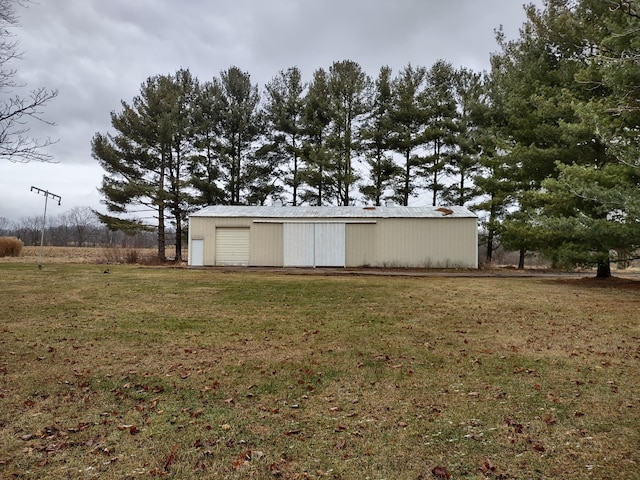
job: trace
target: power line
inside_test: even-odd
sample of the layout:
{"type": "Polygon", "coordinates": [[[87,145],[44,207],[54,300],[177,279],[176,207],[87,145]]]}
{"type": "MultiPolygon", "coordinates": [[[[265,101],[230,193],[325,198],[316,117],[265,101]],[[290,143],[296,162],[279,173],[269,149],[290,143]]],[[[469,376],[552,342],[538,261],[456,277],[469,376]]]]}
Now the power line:
{"type": "Polygon", "coordinates": [[[46,223],[46,216],[48,199],[51,198],[58,201],[58,205],[62,204],[61,203],[61,197],[46,190],[33,186],[32,185],[30,191],[34,191],[45,196],[45,201],[43,219],[41,236],[40,249],[38,260],[38,268],[41,269],[42,267],[42,253],[44,241],[44,235],[46,223]]]}

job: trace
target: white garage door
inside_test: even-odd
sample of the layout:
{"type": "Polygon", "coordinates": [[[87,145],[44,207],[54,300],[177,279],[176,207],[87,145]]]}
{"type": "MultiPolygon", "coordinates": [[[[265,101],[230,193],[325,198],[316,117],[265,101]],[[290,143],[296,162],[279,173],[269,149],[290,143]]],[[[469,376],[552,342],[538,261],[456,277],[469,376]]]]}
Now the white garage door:
{"type": "Polygon", "coordinates": [[[319,223],[315,225],[315,232],[314,236],[315,244],[315,266],[322,267],[344,267],[346,260],[346,250],[345,223],[319,223]]]}
{"type": "Polygon", "coordinates": [[[283,226],[283,265],[286,267],[314,267],[314,224],[310,223],[285,223],[283,226]]]}
{"type": "Polygon", "coordinates": [[[217,228],[215,236],[216,241],[215,248],[215,265],[249,265],[250,257],[250,228],[217,228]]]}
{"type": "Polygon", "coordinates": [[[285,267],[344,267],[346,262],[345,223],[284,223],[283,228],[283,258],[285,267]]]}

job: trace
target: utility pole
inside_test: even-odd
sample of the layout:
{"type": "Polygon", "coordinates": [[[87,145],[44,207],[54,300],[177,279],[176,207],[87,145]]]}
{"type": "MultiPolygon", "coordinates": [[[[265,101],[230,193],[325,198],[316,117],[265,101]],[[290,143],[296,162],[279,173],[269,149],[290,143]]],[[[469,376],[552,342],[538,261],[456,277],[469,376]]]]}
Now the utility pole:
{"type": "Polygon", "coordinates": [[[44,235],[46,223],[46,217],[48,198],[50,197],[55,200],[57,199],[59,206],[61,203],[61,197],[46,190],[33,186],[32,185],[30,191],[34,191],[45,196],[45,204],[44,209],[42,230],[41,235],[40,250],[38,258],[38,268],[41,269],[42,267],[42,255],[44,239],[44,235]]]}

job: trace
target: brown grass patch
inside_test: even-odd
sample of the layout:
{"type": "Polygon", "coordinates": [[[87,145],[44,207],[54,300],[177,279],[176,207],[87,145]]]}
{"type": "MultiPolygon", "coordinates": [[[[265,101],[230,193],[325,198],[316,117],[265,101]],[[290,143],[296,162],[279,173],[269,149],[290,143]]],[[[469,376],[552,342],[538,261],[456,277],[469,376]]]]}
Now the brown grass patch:
{"type": "Polygon", "coordinates": [[[24,246],[21,240],[15,237],[0,237],[0,258],[5,257],[18,257],[21,253],[24,246]]]}
{"type": "Polygon", "coordinates": [[[48,246],[41,247],[37,246],[25,246],[17,258],[0,257],[0,262],[11,263],[37,264],[40,259],[43,264],[117,264],[127,263],[132,264],[138,263],[143,264],[154,263],[157,253],[156,249],[145,249],[114,247],[70,247],[48,246]]]}
{"type": "Polygon", "coordinates": [[[635,278],[623,277],[613,276],[615,277],[600,279],[602,278],[589,277],[585,277],[577,279],[564,279],[560,282],[574,285],[586,288],[606,288],[632,290],[640,290],[640,280],[635,278]]]}

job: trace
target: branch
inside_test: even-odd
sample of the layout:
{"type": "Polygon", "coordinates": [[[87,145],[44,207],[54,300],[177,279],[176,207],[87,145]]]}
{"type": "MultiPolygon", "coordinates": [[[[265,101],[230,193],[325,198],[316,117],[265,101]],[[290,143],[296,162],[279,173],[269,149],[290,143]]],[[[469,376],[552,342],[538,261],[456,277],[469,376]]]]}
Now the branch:
{"type": "Polygon", "coordinates": [[[26,125],[29,120],[35,120],[50,125],[55,125],[54,123],[46,120],[42,117],[42,106],[59,95],[57,91],[49,91],[42,87],[32,91],[28,98],[23,98],[16,96],[0,104],[0,157],[13,162],[24,163],[31,161],[54,162],[53,157],[49,154],[41,152],[40,150],[57,142],[49,138],[43,141],[27,138],[26,133],[30,130],[26,125]]]}
{"type": "Polygon", "coordinates": [[[640,15],[637,11],[633,9],[633,5],[631,0],[618,0],[618,2],[611,7],[611,11],[615,12],[619,10],[625,14],[634,18],[640,19],[640,15]]]}

